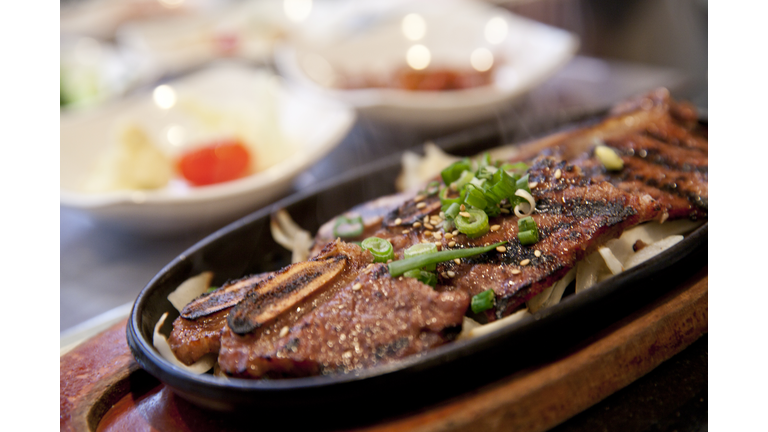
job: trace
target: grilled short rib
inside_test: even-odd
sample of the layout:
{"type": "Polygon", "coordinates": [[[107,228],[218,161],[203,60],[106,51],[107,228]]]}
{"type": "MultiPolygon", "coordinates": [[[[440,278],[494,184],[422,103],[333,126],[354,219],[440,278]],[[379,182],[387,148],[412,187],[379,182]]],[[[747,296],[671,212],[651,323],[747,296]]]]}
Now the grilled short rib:
{"type": "Polygon", "coordinates": [[[387,363],[443,344],[453,339],[459,328],[469,304],[469,295],[460,291],[438,292],[412,278],[392,278],[384,264],[376,264],[361,272],[357,278],[344,286],[325,302],[293,322],[283,321],[263,332],[255,332],[242,336],[227,330],[222,338],[222,346],[219,357],[219,363],[222,370],[233,376],[253,378],[269,377],[273,378],[305,376],[349,371],[387,363]]]}
{"type": "Polygon", "coordinates": [[[650,195],[660,203],[670,220],[683,218],[706,219],[708,211],[708,149],[707,128],[699,124],[695,109],[690,105],[672,100],[666,89],[659,89],[617,105],[609,117],[597,125],[557,135],[520,146],[520,151],[515,160],[530,160],[542,154],[565,160],[582,168],[587,176],[607,181],[627,192],[650,195]],[[624,169],[617,171],[607,171],[594,155],[594,148],[598,145],[605,145],[613,148],[624,162],[624,169]]]}
{"type": "Polygon", "coordinates": [[[205,293],[185,306],[178,318],[173,322],[173,329],[168,340],[170,347],[179,360],[189,366],[208,353],[218,353],[220,345],[220,335],[226,324],[226,319],[231,308],[245,297],[246,293],[253,289],[262,281],[269,277],[271,272],[246,277],[225,283],[220,289],[209,293],[205,293]]]}
{"type": "Polygon", "coordinates": [[[522,246],[517,238],[517,218],[507,213],[489,220],[498,227],[476,240],[442,229],[438,197],[407,194],[381,198],[356,209],[365,214],[365,237],[372,234],[389,240],[394,246],[396,259],[402,258],[404,249],[416,243],[434,242],[442,249],[464,248],[507,241],[506,249],[437,265],[438,285],[435,290],[411,278],[391,278],[384,265],[369,265],[371,258],[357,246],[332,240],[332,221],[320,228],[310,262],[294,264],[243,291],[234,303],[231,293],[196,300],[174,324],[174,332],[190,342],[186,348],[174,347],[176,354],[189,360],[219,349],[220,368],[231,376],[252,378],[301,376],[348,371],[387,363],[450,341],[468,308],[470,297],[490,288],[497,294],[495,308],[486,312],[489,320],[503,318],[566,274],[578,261],[627,228],[649,220],[707,217],[707,129],[701,128],[691,107],[673,102],[666,91],[657,91],[617,106],[606,120],[592,127],[562,133],[522,146],[513,161],[523,160],[532,165],[528,172],[537,207],[533,216],[541,236],[535,245],[522,246]],[[625,168],[618,172],[607,171],[593,154],[597,144],[612,146],[623,160],[625,168]]]}

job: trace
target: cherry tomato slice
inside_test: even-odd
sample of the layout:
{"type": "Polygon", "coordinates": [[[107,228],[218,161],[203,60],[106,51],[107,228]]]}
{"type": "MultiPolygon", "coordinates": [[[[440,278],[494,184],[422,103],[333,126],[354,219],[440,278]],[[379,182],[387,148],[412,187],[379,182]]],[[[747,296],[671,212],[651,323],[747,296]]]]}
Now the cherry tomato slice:
{"type": "Polygon", "coordinates": [[[178,168],[184,178],[195,186],[201,186],[231,181],[246,175],[250,162],[250,156],[248,150],[239,142],[235,140],[219,141],[204,147],[199,148],[182,155],[178,162],[178,168]]]}

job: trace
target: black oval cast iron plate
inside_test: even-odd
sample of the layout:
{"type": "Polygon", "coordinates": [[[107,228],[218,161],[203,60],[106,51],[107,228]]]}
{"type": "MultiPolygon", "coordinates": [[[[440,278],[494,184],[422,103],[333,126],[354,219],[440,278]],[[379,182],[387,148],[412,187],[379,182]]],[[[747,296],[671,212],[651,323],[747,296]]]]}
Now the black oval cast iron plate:
{"type": "MultiPolygon", "coordinates": [[[[166,297],[183,281],[204,271],[214,271],[213,286],[249,274],[275,270],[290,263],[290,253],[274,242],[269,229],[270,214],[280,208],[286,209],[299,225],[314,233],[321,224],[360,203],[395,192],[394,181],[400,169],[400,154],[353,170],[333,180],[296,194],[233,223],[209,236],[183,253],[159,272],[140,293],[131,312],[127,329],[128,345],[139,364],[183,398],[208,409],[258,415],[262,420],[278,426],[288,417],[292,426],[310,425],[314,428],[371,421],[428,405],[471,390],[522,369],[560,356],[598,331],[650,302],[707,266],[708,224],[703,225],[679,243],[649,261],[602,282],[585,292],[564,298],[560,303],[510,326],[475,339],[453,342],[423,354],[412,356],[398,363],[346,374],[277,380],[220,379],[209,374],[193,375],[166,362],[152,346],[153,327],[164,312],[170,312],[165,327],[166,335],[178,314],[166,297]]],[[[494,133],[478,129],[475,135],[464,133],[436,143],[453,153],[469,155],[502,144],[494,133]]]]}

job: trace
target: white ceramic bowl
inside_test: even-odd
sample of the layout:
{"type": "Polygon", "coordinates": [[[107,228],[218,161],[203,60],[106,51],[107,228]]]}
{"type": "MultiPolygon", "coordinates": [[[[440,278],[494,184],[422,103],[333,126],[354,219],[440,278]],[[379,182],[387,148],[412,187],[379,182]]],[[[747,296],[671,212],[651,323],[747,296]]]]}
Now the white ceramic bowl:
{"type": "Polygon", "coordinates": [[[168,84],[175,90],[177,105],[169,109],[160,108],[149,93],[105,106],[96,111],[62,116],[60,125],[61,205],[84,212],[97,223],[136,233],[157,235],[178,233],[193,229],[224,224],[252,211],[276,198],[287,190],[296,176],[325,155],[347,134],[355,119],[354,110],[346,105],[287,89],[277,77],[263,70],[257,70],[233,63],[219,63],[205,70],[168,84]],[[238,133],[258,142],[255,156],[260,165],[270,165],[251,175],[237,180],[201,187],[191,187],[179,179],[172,180],[166,187],[154,190],[121,190],[106,192],[86,192],[85,185],[99,159],[117,140],[117,127],[128,122],[140,125],[158,147],[171,157],[207,139],[238,133]],[[187,137],[180,142],[177,134],[173,145],[169,132],[172,125],[181,126],[187,137]],[[190,110],[204,112],[203,119],[189,114],[190,110]]]}
{"type": "Polygon", "coordinates": [[[309,23],[292,43],[280,46],[275,53],[277,66],[282,75],[319,93],[353,105],[364,114],[400,122],[426,124],[453,124],[472,121],[491,116],[503,105],[531,90],[551,76],[569,61],[579,46],[578,38],[571,33],[514,15],[507,11],[481,2],[439,1],[391,2],[390,7],[378,3],[358,2],[359,6],[335,13],[333,17],[309,23]],[[425,46],[431,54],[430,66],[471,70],[471,55],[478,49],[486,50],[495,57],[492,84],[463,90],[443,91],[411,91],[389,88],[339,89],[336,78],[340,75],[356,74],[383,77],[406,65],[406,52],[416,44],[425,46]],[[411,36],[423,35],[415,40],[407,38],[403,19],[410,14],[417,14],[421,17],[411,29],[411,36]]]}

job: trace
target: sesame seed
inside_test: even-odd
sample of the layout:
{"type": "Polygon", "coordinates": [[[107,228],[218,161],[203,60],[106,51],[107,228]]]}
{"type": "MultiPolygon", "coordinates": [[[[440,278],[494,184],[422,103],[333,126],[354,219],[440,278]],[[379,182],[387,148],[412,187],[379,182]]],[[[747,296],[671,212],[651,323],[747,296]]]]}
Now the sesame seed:
{"type": "Polygon", "coordinates": [[[452,184],[448,187],[453,191],[457,191],[458,188],[456,184],[452,184]]]}
{"type": "Polygon", "coordinates": [[[429,215],[427,215],[423,218],[423,222],[425,223],[428,223],[429,221],[429,215]]]}
{"type": "Polygon", "coordinates": [[[444,218],[445,216],[445,214],[442,210],[439,214],[440,218],[444,218]]]}
{"type": "Polygon", "coordinates": [[[425,196],[421,195],[416,195],[418,196],[414,197],[414,202],[418,202],[417,203],[424,200],[425,198],[425,196]]]}
{"type": "Polygon", "coordinates": [[[434,231],[433,236],[436,239],[440,239],[442,238],[442,234],[439,232],[435,232],[434,231]]]}
{"type": "Polygon", "coordinates": [[[368,269],[369,269],[373,267],[374,265],[375,264],[371,263],[365,268],[368,269]]]}
{"type": "Polygon", "coordinates": [[[504,246],[500,246],[496,247],[496,249],[497,251],[503,253],[507,251],[507,248],[504,246]]]}
{"type": "Polygon", "coordinates": [[[413,222],[413,227],[416,228],[418,228],[422,226],[422,223],[420,222],[415,222],[414,224],[413,222]]]}
{"type": "Polygon", "coordinates": [[[540,250],[536,250],[535,249],[534,254],[536,257],[540,257],[542,254],[540,250]]]}
{"type": "Polygon", "coordinates": [[[390,263],[394,260],[390,259],[386,261],[388,262],[386,263],[390,263]]]}
{"type": "Polygon", "coordinates": [[[283,337],[287,335],[289,331],[289,327],[287,326],[283,326],[285,327],[282,327],[279,333],[279,337],[283,337]]]}
{"type": "Polygon", "coordinates": [[[457,236],[459,235],[459,231],[458,230],[454,230],[453,232],[452,230],[452,234],[453,236],[457,236]]]}
{"type": "Polygon", "coordinates": [[[404,229],[403,231],[402,229],[402,234],[406,234],[410,232],[408,229],[404,229]]]}
{"type": "Polygon", "coordinates": [[[555,179],[560,179],[562,175],[562,173],[560,169],[557,169],[554,176],[555,176],[555,179]]]}
{"type": "Polygon", "coordinates": [[[448,243],[449,248],[450,247],[454,247],[456,244],[456,242],[454,241],[452,241],[448,243]]]}
{"type": "Polygon", "coordinates": [[[355,291],[357,291],[361,289],[362,288],[362,284],[360,283],[355,283],[352,288],[355,291]]]}
{"type": "Polygon", "coordinates": [[[521,270],[515,269],[514,269],[510,272],[514,275],[516,275],[521,274],[521,270]]]}
{"type": "Polygon", "coordinates": [[[500,209],[501,213],[508,214],[511,212],[509,210],[505,208],[502,208],[500,209]]]}
{"type": "Polygon", "coordinates": [[[417,209],[422,209],[426,207],[426,203],[421,202],[416,205],[417,209]]]}
{"type": "Polygon", "coordinates": [[[402,219],[401,218],[397,218],[394,222],[395,225],[400,225],[402,223],[402,219]]]}
{"type": "Polygon", "coordinates": [[[455,258],[454,261],[457,264],[461,264],[461,259],[457,258],[455,258]]]}
{"type": "Polygon", "coordinates": [[[425,230],[424,233],[425,236],[430,236],[434,233],[433,232],[429,230],[425,230]]]}
{"type": "Polygon", "coordinates": [[[449,240],[452,238],[453,238],[453,234],[449,232],[450,233],[446,233],[444,237],[449,240]]]}
{"type": "Polygon", "coordinates": [[[530,259],[526,259],[522,260],[519,264],[519,265],[524,266],[528,265],[530,263],[530,259]]]}
{"type": "Polygon", "coordinates": [[[467,211],[463,211],[458,214],[464,217],[471,217],[470,213],[466,212],[467,211]]]}
{"type": "Polygon", "coordinates": [[[440,250],[442,246],[443,245],[439,242],[434,242],[435,245],[437,250],[440,250]]]}
{"type": "Polygon", "coordinates": [[[466,209],[465,205],[463,204],[460,205],[460,210],[463,211],[467,210],[466,209]]]}
{"type": "Polygon", "coordinates": [[[501,228],[500,225],[496,224],[490,227],[490,231],[494,232],[499,230],[501,228]]]}
{"type": "Polygon", "coordinates": [[[434,226],[428,223],[426,223],[425,222],[424,227],[431,230],[434,230],[435,228],[434,226]]]}
{"type": "Polygon", "coordinates": [[[538,186],[538,182],[532,182],[528,184],[530,188],[536,188],[534,187],[538,186]]]}
{"type": "Polygon", "coordinates": [[[442,272],[441,274],[444,278],[448,278],[447,274],[446,272],[442,272]]]}
{"type": "Polygon", "coordinates": [[[456,273],[452,271],[450,271],[450,270],[446,272],[448,276],[448,277],[452,278],[456,276],[456,273]]]}

